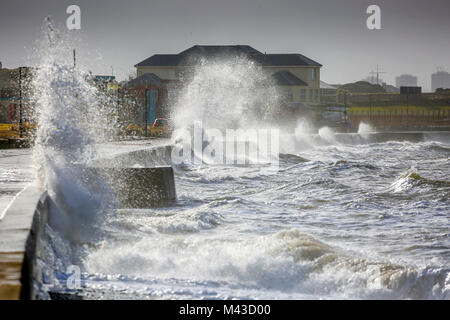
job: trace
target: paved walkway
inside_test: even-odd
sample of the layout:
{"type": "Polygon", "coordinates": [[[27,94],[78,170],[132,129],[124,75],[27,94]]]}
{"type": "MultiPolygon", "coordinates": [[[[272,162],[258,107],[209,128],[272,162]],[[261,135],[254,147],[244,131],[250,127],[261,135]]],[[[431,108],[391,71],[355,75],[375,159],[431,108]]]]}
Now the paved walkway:
{"type": "Polygon", "coordinates": [[[9,231],[20,226],[20,219],[5,219],[5,215],[6,211],[14,200],[30,183],[34,179],[34,174],[32,156],[32,151],[29,149],[8,149],[4,150],[0,150],[0,245],[0,299],[14,299],[18,297],[20,290],[20,283],[21,269],[23,257],[23,250],[14,245],[8,245],[16,242],[15,240],[21,233],[17,231],[13,234],[9,231]]]}

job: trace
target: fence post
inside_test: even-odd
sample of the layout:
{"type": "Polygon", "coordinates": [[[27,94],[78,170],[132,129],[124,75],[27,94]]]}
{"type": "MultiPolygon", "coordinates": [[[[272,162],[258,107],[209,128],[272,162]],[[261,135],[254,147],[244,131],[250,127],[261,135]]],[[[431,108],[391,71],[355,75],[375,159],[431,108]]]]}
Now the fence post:
{"type": "Polygon", "coordinates": [[[408,130],[409,124],[409,93],[407,93],[406,96],[406,127],[408,130]]]}

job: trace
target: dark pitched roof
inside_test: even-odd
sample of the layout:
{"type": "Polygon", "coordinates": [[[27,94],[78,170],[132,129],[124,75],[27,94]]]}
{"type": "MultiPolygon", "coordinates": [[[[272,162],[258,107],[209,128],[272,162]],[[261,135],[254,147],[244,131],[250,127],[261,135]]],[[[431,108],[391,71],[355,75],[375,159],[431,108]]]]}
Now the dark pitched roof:
{"type": "Polygon", "coordinates": [[[199,54],[208,56],[212,55],[235,54],[258,55],[262,54],[262,53],[248,45],[196,45],[192,47],[179,53],[181,55],[199,54]]]}
{"type": "Polygon", "coordinates": [[[292,86],[294,85],[299,86],[307,86],[308,84],[290,72],[288,71],[280,71],[273,74],[272,73],[272,77],[277,85],[281,85],[292,86]]]}
{"type": "Polygon", "coordinates": [[[142,66],[167,66],[192,65],[198,62],[198,58],[209,58],[220,57],[229,55],[236,56],[243,55],[262,65],[269,66],[314,66],[321,67],[322,65],[300,54],[265,54],[247,45],[228,45],[212,46],[196,45],[177,54],[156,54],[135,65],[135,67],[142,66]]]}
{"type": "Polygon", "coordinates": [[[152,56],[135,65],[135,67],[138,66],[177,66],[179,62],[180,58],[179,55],[175,54],[156,54],[152,56]]]}
{"type": "Polygon", "coordinates": [[[156,75],[152,73],[146,73],[126,83],[127,88],[128,87],[132,87],[148,85],[150,84],[155,85],[162,85],[162,80],[156,75]]]}
{"type": "Polygon", "coordinates": [[[266,54],[264,56],[263,65],[284,66],[314,66],[321,67],[322,65],[300,54],[266,54]]]}

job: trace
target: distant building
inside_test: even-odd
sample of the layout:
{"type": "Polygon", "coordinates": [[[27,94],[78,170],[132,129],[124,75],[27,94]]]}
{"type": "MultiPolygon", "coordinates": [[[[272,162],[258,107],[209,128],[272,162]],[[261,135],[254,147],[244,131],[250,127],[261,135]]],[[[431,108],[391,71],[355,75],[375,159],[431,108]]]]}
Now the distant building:
{"type": "Polygon", "coordinates": [[[261,66],[264,71],[272,78],[283,94],[284,98],[293,103],[309,103],[314,104],[320,102],[320,69],[322,65],[300,54],[265,54],[247,45],[222,45],[212,46],[196,45],[188,49],[177,54],[156,54],[135,65],[138,77],[148,73],[152,73],[166,83],[175,82],[179,80],[183,74],[199,61],[203,59],[216,58],[231,56],[243,56],[261,66]]]}
{"type": "Polygon", "coordinates": [[[27,97],[27,93],[32,76],[32,69],[29,67],[23,67],[14,69],[0,68],[0,123],[13,123],[18,121],[20,98],[19,100],[20,92],[19,87],[22,87],[22,100],[23,120],[27,115],[27,107],[29,98],[27,97]]]}
{"type": "Polygon", "coordinates": [[[94,81],[109,82],[115,81],[116,80],[115,76],[103,75],[95,75],[94,77],[94,81]]]}
{"type": "Polygon", "coordinates": [[[145,104],[148,107],[142,110],[138,109],[138,110],[132,108],[127,111],[130,119],[129,120],[135,123],[140,123],[148,125],[152,125],[156,118],[166,118],[169,116],[169,112],[166,106],[167,94],[167,84],[163,80],[153,73],[144,73],[144,74],[125,83],[123,87],[127,90],[139,105],[145,104]]]}
{"type": "Polygon", "coordinates": [[[13,74],[12,70],[0,68],[0,89],[3,88],[8,88],[12,87],[13,79],[13,74]]]}
{"type": "Polygon", "coordinates": [[[30,67],[19,67],[21,68],[12,69],[4,68],[0,68],[0,89],[6,89],[17,88],[20,75],[24,81],[24,83],[27,79],[31,79],[32,72],[32,68],[30,67]]]}
{"type": "Polygon", "coordinates": [[[404,87],[416,87],[418,82],[417,79],[417,77],[407,74],[403,74],[397,77],[396,78],[396,86],[397,88],[404,87]]]}
{"type": "Polygon", "coordinates": [[[432,74],[431,77],[431,89],[434,93],[437,89],[441,88],[444,89],[450,89],[450,73],[446,72],[441,69],[440,68],[437,72],[432,74]]]}

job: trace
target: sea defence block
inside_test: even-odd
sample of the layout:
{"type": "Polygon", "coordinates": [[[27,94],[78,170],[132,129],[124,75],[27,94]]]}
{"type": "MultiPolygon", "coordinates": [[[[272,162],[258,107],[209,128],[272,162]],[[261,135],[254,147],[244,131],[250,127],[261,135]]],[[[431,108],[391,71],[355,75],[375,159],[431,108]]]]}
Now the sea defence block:
{"type": "Polygon", "coordinates": [[[134,168],[138,167],[142,168],[163,167],[171,166],[171,158],[172,146],[168,145],[158,146],[133,151],[119,154],[111,158],[106,158],[104,157],[94,162],[93,166],[97,167],[130,168],[134,168]]]}
{"type": "Polygon", "coordinates": [[[120,154],[111,158],[97,160],[94,166],[90,168],[91,172],[90,177],[94,179],[100,178],[105,180],[113,192],[119,208],[144,208],[164,205],[168,202],[176,200],[176,193],[173,170],[171,166],[171,146],[167,145],[163,146],[158,146],[120,154]]]}
{"type": "Polygon", "coordinates": [[[176,193],[175,188],[174,175],[172,167],[135,168],[96,167],[98,168],[90,168],[91,173],[90,177],[104,179],[108,184],[111,190],[114,192],[116,203],[119,208],[145,208],[163,205],[171,201],[176,200],[176,193]]]}

